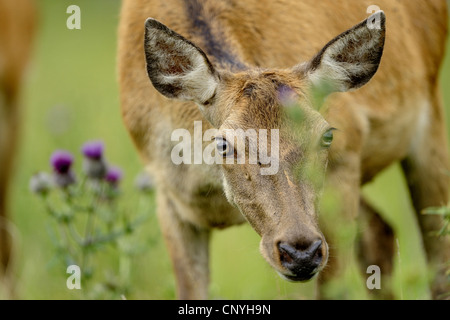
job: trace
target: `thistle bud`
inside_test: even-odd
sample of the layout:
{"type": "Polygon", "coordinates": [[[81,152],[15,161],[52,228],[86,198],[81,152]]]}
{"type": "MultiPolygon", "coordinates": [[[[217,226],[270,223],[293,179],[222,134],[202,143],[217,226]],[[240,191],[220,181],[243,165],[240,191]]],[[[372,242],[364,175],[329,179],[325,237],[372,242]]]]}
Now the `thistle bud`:
{"type": "Polygon", "coordinates": [[[52,155],[50,159],[51,166],[53,167],[53,176],[55,184],[59,187],[64,188],[68,187],[70,185],[75,183],[76,181],[75,175],[71,169],[71,166],[73,162],[73,158],[72,154],[66,151],[62,150],[56,150],[52,155]]]}
{"type": "Polygon", "coordinates": [[[92,141],[84,144],[82,148],[82,152],[84,156],[83,165],[83,170],[88,177],[92,179],[97,179],[99,180],[104,178],[107,172],[107,166],[106,162],[103,157],[103,153],[104,147],[103,143],[100,141],[92,141]]]}
{"type": "Polygon", "coordinates": [[[51,190],[52,184],[52,180],[51,175],[45,172],[38,172],[31,177],[29,183],[29,187],[32,192],[39,195],[45,195],[51,190]]]}
{"type": "Polygon", "coordinates": [[[154,188],[154,182],[152,177],[146,172],[141,172],[143,173],[138,174],[135,180],[135,187],[139,190],[143,192],[149,192],[153,190],[154,188]]]}
{"type": "Polygon", "coordinates": [[[116,187],[117,187],[120,182],[120,181],[122,178],[122,171],[121,169],[117,167],[112,166],[110,167],[109,167],[105,177],[105,179],[111,186],[116,187]]]}

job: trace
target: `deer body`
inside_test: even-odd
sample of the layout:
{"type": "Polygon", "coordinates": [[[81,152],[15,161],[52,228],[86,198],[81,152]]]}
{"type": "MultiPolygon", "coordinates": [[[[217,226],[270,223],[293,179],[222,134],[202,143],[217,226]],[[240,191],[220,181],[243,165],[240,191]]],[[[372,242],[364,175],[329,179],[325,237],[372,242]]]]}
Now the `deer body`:
{"type": "MultiPolygon", "coordinates": [[[[393,162],[401,160],[410,186],[413,202],[418,211],[428,206],[446,204],[448,199],[448,180],[444,172],[449,169],[446,135],[438,83],[438,74],[445,48],[447,10],[445,1],[378,1],[387,18],[385,39],[384,32],[384,15],[379,15],[382,30],[378,32],[367,31],[362,23],[346,35],[342,33],[367,17],[370,1],[274,1],[256,0],[242,1],[124,0],[119,31],[119,75],[123,119],[142,158],[157,182],[158,218],[174,265],[180,298],[206,298],[208,282],[208,241],[212,228],[222,228],[248,221],[261,237],[261,253],[281,275],[290,280],[306,280],[320,271],[328,261],[327,273],[338,275],[344,266],[338,259],[328,259],[328,241],[333,242],[335,221],[317,221],[316,213],[322,188],[336,188],[340,202],[339,214],[343,222],[354,223],[360,211],[376,214],[374,210],[361,202],[360,187],[393,162]],[[276,176],[259,176],[254,166],[198,165],[173,165],[170,156],[175,142],[170,139],[173,129],[184,128],[193,132],[193,121],[202,121],[203,132],[212,128],[280,128],[280,170],[276,176]],[[331,81],[334,91],[353,91],[329,95],[323,108],[301,107],[305,120],[297,141],[288,131],[288,122],[284,122],[277,94],[284,88],[301,105],[312,100],[309,89],[325,78],[331,81]],[[295,176],[294,164],[327,171],[324,185],[305,175],[295,176]],[[312,145],[328,136],[335,127],[333,145],[307,152],[312,145]],[[337,67],[357,66],[340,74],[337,67]]],[[[437,265],[448,259],[448,242],[425,238],[424,243],[430,261],[437,265]]],[[[389,269],[392,234],[386,232],[387,241],[368,244],[381,250],[386,256],[366,257],[366,262],[375,261],[389,269]]],[[[418,217],[423,233],[438,229],[440,221],[429,217],[418,217]]],[[[433,289],[436,294],[446,288],[440,281],[433,289]]],[[[233,148],[219,136],[216,141],[233,148]]]]}

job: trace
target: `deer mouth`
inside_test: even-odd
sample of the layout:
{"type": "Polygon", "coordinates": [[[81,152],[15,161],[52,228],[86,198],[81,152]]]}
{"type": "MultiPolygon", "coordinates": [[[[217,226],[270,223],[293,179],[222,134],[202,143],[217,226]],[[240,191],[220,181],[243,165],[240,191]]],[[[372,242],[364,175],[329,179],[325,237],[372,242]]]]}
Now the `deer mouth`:
{"type": "Polygon", "coordinates": [[[310,273],[308,274],[296,275],[286,274],[279,271],[277,271],[277,272],[281,278],[290,282],[306,282],[312,279],[319,274],[319,268],[316,268],[316,270],[314,270],[310,273]]]}

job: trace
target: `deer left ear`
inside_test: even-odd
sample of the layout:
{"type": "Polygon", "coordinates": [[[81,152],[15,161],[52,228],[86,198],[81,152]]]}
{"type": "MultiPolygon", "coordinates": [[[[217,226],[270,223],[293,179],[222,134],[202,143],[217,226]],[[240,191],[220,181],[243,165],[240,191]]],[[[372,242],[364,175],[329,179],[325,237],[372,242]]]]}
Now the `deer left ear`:
{"type": "Polygon", "coordinates": [[[379,66],[383,51],[385,39],[385,15],[383,11],[379,11],[364,21],[343,33],[332,40],[310,61],[297,67],[297,70],[309,79],[314,87],[327,88],[328,93],[335,92],[343,92],[359,88],[368,82],[375,74],[379,66]]]}
{"type": "Polygon", "coordinates": [[[188,101],[193,101],[199,104],[204,105],[214,96],[216,88],[219,82],[219,76],[203,51],[194,44],[177,33],[156,20],[149,18],[145,24],[145,37],[144,44],[148,75],[154,86],[159,92],[169,98],[173,98],[188,101]]]}

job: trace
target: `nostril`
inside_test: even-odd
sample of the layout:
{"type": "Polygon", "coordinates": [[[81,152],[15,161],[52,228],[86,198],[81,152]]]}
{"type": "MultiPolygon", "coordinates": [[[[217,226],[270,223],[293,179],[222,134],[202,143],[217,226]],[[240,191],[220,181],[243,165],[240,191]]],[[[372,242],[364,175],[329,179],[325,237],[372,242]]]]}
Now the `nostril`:
{"type": "Polygon", "coordinates": [[[310,261],[311,265],[318,267],[322,262],[323,257],[322,250],[322,241],[320,240],[318,240],[311,246],[309,250],[310,252],[310,261]]]}
{"type": "Polygon", "coordinates": [[[307,253],[313,258],[317,257],[320,258],[322,257],[322,252],[321,248],[322,246],[322,242],[321,240],[317,240],[307,249],[307,253]]]}
{"type": "Polygon", "coordinates": [[[285,243],[280,243],[279,242],[278,247],[280,258],[280,262],[283,264],[290,264],[294,262],[295,252],[296,250],[287,244],[285,243]]]}

